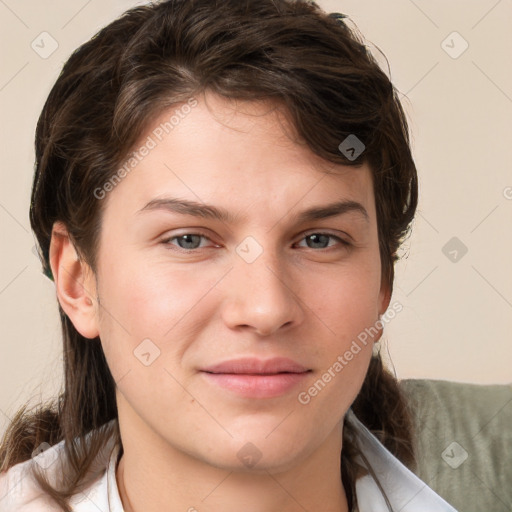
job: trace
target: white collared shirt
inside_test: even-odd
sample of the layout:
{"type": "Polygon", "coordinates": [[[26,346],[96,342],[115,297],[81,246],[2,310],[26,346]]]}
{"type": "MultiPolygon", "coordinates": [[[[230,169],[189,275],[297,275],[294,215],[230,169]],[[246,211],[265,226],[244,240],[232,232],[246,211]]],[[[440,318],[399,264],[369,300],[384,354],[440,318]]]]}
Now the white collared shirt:
{"type": "MultiPolygon", "coordinates": [[[[356,481],[356,493],[360,512],[386,512],[390,510],[386,504],[385,494],[394,512],[457,512],[453,508],[407,468],[382,445],[356,417],[349,409],[346,419],[354,425],[358,438],[359,448],[370,465],[374,475],[368,474],[356,481]]],[[[58,466],[57,461],[63,452],[63,441],[33,458],[11,467],[7,473],[0,474],[0,512],[61,512],[59,508],[43,495],[28,472],[30,464],[37,463],[51,474],[58,466]]],[[[72,497],[70,502],[73,512],[124,512],[116,480],[116,469],[120,446],[109,439],[96,459],[104,470],[88,488],[72,497]]]]}

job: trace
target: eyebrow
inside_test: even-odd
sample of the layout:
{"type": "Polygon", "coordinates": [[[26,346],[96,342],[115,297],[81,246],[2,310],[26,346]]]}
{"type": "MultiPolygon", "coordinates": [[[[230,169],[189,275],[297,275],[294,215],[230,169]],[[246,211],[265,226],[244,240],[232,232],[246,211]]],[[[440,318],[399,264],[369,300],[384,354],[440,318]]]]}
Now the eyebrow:
{"type": "MultiPolygon", "coordinates": [[[[162,210],[180,214],[212,219],[221,221],[230,224],[236,224],[240,219],[226,209],[207,204],[189,200],[173,198],[162,198],[158,199],[153,199],[137,212],[137,214],[148,211],[162,210]]],[[[324,219],[342,215],[351,212],[358,213],[366,223],[370,222],[369,214],[365,208],[360,202],[349,200],[340,201],[321,206],[315,206],[300,212],[297,218],[298,223],[324,219]]]]}

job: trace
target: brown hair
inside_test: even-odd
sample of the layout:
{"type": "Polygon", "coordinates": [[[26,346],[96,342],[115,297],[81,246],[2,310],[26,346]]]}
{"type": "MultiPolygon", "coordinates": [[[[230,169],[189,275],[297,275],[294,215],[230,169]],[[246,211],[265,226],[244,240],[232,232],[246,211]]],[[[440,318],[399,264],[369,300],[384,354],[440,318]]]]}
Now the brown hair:
{"type": "MultiPolygon", "coordinates": [[[[316,154],[332,162],[357,167],[368,161],[373,179],[383,280],[392,291],[397,250],[407,234],[417,206],[417,174],[410,150],[407,122],[395,89],[353,27],[349,28],[340,14],[328,15],[312,2],[285,0],[169,0],[132,8],[77,49],[66,62],[44,105],[36,130],[36,166],[30,211],[31,226],[37,237],[44,271],[50,277],[49,252],[53,222],[63,221],[81,257],[95,270],[103,203],[93,193],[115,174],[157,114],[207,90],[228,98],[244,100],[272,100],[284,106],[300,139],[316,154]],[[349,158],[338,149],[340,142],[353,133],[366,147],[357,159],[349,158]]],[[[0,449],[0,471],[30,458],[33,450],[44,442],[52,445],[63,439],[68,466],[59,485],[53,488],[42,474],[34,473],[40,486],[65,512],[70,510],[68,498],[75,492],[110,433],[121,444],[117,423],[107,432],[103,426],[117,416],[114,382],[98,339],[88,341],[79,334],[59,304],[62,325],[65,380],[60,398],[31,412],[22,407],[6,431],[0,449]],[[87,433],[93,434],[88,448],[83,441],[87,433]]],[[[409,465],[413,462],[411,421],[396,379],[383,367],[380,356],[373,356],[362,389],[351,408],[396,456],[409,465]]],[[[362,473],[354,460],[358,450],[345,428],[341,461],[342,476],[350,506],[355,504],[354,480],[362,473]]]]}

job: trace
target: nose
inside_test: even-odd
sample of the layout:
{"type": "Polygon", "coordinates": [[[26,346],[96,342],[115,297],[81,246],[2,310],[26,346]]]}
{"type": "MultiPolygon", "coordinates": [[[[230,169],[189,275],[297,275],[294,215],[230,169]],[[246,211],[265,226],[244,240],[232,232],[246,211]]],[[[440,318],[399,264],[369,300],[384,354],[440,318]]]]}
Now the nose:
{"type": "Polygon", "coordinates": [[[224,295],[222,310],[222,316],[225,323],[229,328],[237,330],[243,329],[252,331],[261,336],[270,336],[281,330],[286,330],[299,325],[303,319],[303,309],[298,294],[297,283],[291,283],[289,273],[285,272],[284,263],[280,262],[266,251],[250,264],[237,256],[234,267],[229,274],[228,281],[223,283],[224,295]]]}

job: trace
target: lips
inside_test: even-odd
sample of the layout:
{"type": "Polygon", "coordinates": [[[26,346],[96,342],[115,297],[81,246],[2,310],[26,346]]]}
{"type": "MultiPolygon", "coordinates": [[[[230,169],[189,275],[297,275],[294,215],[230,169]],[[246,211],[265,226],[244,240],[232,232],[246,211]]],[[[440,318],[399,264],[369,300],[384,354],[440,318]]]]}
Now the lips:
{"type": "Polygon", "coordinates": [[[234,374],[269,375],[283,373],[303,373],[309,371],[306,367],[290,359],[286,358],[277,357],[266,360],[261,360],[254,358],[243,358],[227,361],[201,369],[206,372],[217,374],[221,373],[234,374]]]}
{"type": "Polygon", "coordinates": [[[284,395],[302,383],[311,370],[288,358],[275,358],[267,360],[261,360],[253,358],[244,358],[227,361],[201,369],[202,374],[209,384],[220,387],[233,393],[239,397],[250,398],[272,398],[284,395]]]}

